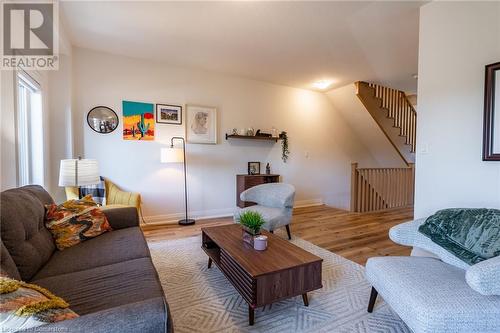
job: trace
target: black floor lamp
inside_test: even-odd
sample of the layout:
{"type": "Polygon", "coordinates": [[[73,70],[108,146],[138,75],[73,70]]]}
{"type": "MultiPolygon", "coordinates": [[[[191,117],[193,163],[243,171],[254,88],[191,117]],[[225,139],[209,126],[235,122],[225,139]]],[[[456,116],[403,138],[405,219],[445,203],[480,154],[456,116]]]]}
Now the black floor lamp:
{"type": "Polygon", "coordinates": [[[191,225],[195,223],[195,219],[189,219],[188,216],[187,178],[187,173],[186,164],[187,166],[186,157],[186,150],[185,139],[182,137],[171,137],[171,144],[169,148],[161,148],[161,163],[178,163],[182,162],[184,169],[184,185],[185,207],[185,218],[178,221],[179,225],[191,225]],[[174,148],[174,140],[181,140],[183,146],[182,150],[178,148],[174,148]]]}

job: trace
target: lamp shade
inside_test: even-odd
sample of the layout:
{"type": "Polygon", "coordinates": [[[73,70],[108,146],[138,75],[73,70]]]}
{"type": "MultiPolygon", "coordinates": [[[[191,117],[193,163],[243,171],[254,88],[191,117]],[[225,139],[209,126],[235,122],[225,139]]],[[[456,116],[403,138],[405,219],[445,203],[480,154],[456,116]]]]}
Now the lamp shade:
{"type": "Polygon", "coordinates": [[[59,182],[59,186],[81,186],[97,184],[100,182],[100,178],[97,160],[91,159],[67,159],[61,160],[60,167],[59,182]]]}
{"type": "Polygon", "coordinates": [[[183,154],[183,150],[179,148],[161,148],[161,163],[182,163],[184,159],[183,154]]]}

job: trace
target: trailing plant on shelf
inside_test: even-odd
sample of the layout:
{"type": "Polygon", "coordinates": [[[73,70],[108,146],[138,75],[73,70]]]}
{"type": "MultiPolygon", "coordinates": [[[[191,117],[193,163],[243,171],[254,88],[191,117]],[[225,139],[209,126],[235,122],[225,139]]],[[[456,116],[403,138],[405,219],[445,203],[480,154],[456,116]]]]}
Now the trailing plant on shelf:
{"type": "Polygon", "coordinates": [[[261,214],[257,212],[253,211],[245,211],[239,215],[239,222],[247,232],[251,233],[253,235],[258,235],[260,232],[261,228],[264,224],[265,222],[261,214]]]}
{"type": "Polygon", "coordinates": [[[282,131],[279,136],[282,141],[281,140],[282,154],[282,159],[285,164],[287,160],[289,155],[288,140],[287,132],[283,131],[282,131]]]}

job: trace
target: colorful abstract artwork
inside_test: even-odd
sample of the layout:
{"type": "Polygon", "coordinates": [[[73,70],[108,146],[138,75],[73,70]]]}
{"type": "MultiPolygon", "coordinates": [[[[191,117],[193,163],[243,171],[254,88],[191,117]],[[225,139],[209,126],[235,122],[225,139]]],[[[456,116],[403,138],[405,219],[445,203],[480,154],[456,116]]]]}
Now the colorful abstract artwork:
{"type": "Polygon", "coordinates": [[[122,101],[123,121],[123,140],[154,140],[154,131],[155,127],[154,114],[154,104],[128,101],[122,101]]]}

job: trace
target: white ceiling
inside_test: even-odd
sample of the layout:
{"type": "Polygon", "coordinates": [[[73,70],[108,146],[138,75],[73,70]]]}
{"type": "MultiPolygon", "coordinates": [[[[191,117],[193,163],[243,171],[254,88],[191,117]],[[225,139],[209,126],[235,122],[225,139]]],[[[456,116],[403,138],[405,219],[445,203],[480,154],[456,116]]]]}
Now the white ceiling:
{"type": "Polygon", "coordinates": [[[170,2],[116,2],[62,2],[61,7],[64,21],[73,45],[111,53],[161,61],[177,66],[196,68],[236,75],[259,80],[296,87],[311,89],[311,82],[322,79],[333,79],[336,83],[331,87],[338,87],[360,80],[377,82],[407,91],[416,91],[416,81],[411,75],[417,73],[418,43],[418,21],[420,2],[170,2]]]}

